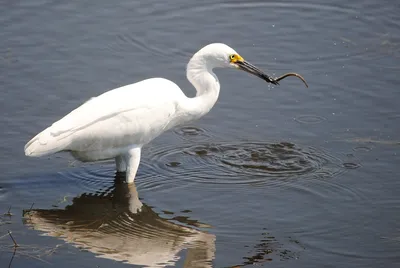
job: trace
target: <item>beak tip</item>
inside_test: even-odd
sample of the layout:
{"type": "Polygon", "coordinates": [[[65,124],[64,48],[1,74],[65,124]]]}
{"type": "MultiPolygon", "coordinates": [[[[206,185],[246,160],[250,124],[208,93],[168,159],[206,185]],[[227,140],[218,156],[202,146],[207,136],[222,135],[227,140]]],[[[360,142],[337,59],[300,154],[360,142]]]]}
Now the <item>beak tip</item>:
{"type": "Polygon", "coordinates": [[[279,85],[279,82],[275,79],[271,77],[269,77],[265,80],[268,82],[274,85],[279,85]]]}

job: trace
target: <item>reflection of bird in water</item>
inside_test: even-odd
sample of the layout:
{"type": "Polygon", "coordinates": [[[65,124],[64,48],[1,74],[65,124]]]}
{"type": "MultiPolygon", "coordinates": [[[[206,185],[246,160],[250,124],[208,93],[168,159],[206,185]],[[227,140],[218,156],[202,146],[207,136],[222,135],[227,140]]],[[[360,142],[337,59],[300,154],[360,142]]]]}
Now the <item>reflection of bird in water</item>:
{"type": "Polygon", "coordinates": [[[195,98],[188,98],[174,82],[160,78],[153,78],[112,90],[88,101],[37,135],[25,145],[25,154],[29,156],[41,156],[63,151],[70,151],[75,158],[82,161],[95,161],[115,158],[118,171],[126,171],[126,182],[133,182],[139,165],[142,147],[167,130],[175,126],[180,125],[199,118],[209,112],[216,102],[219,95],[220,87],[219,80],[212,70],[216,68],[233,68],[243,70],[257,76],[266,81],[273,84],[289,76],[297,76],[307,85],[305,81],[299,74],[289,73],[275,79],[269,76],[253,65],[243,59],[235,50],[224,44],[209,44],[193,55],[187,66],[187,77],[196,89],[197,93],[195,98]]]}
{"type": "Polygon", "coordinates": [[[73,199],[73,204],[68,206],[64,209],[36,209],[24,212],[24,222],[33,228],[44,232],[51,236],[58,237],[78,247],[83,248],[102,257],[127,263],[152,267],[162,267],[168,265],[174,265],[178,259],[181,251],[187,250],[184,262],[184,267],[211,267],[215,252],[215,236],[210,234],[163,219],[148,206],[140,201],[138,195],[135,184],[126,184],[117,179],[114,186],[98,194],[84,194],[73,199]]]}

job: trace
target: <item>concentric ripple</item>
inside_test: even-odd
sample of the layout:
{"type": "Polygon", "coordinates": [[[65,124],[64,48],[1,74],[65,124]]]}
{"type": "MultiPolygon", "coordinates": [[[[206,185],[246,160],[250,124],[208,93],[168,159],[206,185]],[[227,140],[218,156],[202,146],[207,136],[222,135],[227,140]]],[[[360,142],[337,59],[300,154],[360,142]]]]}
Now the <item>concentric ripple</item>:
{"type": "Polygon", "coordinates": [[[311,147],[301,147],[291,143],[257,143],[242,142],[238,143],[227,143],[213,144],[203,143],[198,145],[176,148],[164,148],[152,152],[151,160],[154,168],[158,169],[158,172],[168,175],[198,182],[217,183],[253,183],[262,182],[267,183],[284,182],[288,179],[309,178],[327,178],[332,177],[344,170],[341,160],[321,150],[311,147]]]}
{"type": "Polygon", "coordinates": [[[68,169],[61,172],[59,174],[61,178],[59,179],[69,182],[74,188],[78,188],[85,191],[89,193],[96,193],[101,192],[111,186],[113,182],[110,178],[114,177],[115,173],[115,167],[113,162],[108,164],[92,165],[83,166],[78,169],[68,169]]]}
{"type": "Polygon", "coordinates": [[[295,120],[296,121],[303,124],[317,124],[322,122],[326,120],[327,119],[321,116],[315,115],[300,115],[296,117],[295,120]]]}
{"type": "Polygon", "coordinates": [[[185,140],[194,141],[192,140],[198,141],[202,141],[207,140],[210,136],[209,132],[204,129],[198,127],[192,126],[183,126],[185,127],[176,128],[174,131],[178,136],[185,140]]]}

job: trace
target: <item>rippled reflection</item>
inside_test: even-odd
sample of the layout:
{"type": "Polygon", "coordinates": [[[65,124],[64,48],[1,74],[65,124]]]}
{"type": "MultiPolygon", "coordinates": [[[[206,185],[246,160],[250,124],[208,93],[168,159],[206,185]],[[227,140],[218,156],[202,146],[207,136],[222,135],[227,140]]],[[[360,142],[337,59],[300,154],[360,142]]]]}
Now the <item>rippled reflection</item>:
{"type": "Polygon", "coordinates": [[[229,268],[235,268],[252,265],[263,265],[263,263],[269,262],[278,256],[281,261],[291,259],[297,259],[300,251],[304,250],[304,248],[299,241],[292,239],[289,240],[292,250],[285,247],[280,243],[279,243],[275,237],[270,235],[268,232],[262,232],[262,238],[256,244],[251,246],[246,246],[249,248],[249,252],[247,254],[243,259],[244,260],[242,264],[234,265],[229,268]]]}
{"type": "MultiPolygon", "coordinates": [[[[24,223],[33,228],[44,232],[48,235],[61,238],[67,242],[96,254],[101,257],[132,264],[154,267],[163,267],[167,265],[174,265],[180,258],[182,251],[186,250],[184,267],[210,267],[215,253],[215,236],[192,228],[177,224],[162,218],[148,206],[140,201],[135,184],[129,185],[124,183],[117,177],[113,186],[97,194],[84,194],[73,199],[73,204],[68,206],[64,209],[36,209],[24,212],[24,223]]],[[[187,225],[194,221],[181,216],[180,222],[187,225]]]]}

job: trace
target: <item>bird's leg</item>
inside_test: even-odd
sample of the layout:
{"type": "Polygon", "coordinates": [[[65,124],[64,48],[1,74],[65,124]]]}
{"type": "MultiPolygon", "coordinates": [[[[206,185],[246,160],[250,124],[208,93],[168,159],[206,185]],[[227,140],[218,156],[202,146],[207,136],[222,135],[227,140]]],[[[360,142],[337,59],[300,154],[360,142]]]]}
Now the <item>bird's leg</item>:
{"type": "Polygon", "coordinates": [[[124,155],[124,158],[127,166],[126,171],[126,182],[129,183],[133,183],[139,166],[141,153],[141,148],[133,148],[128,151],[128,153],[124,155]]]}
{"type": "Polygon", "coordinates": [[[115,159],[116,164],[116,168],[117,172],[126,172],[127,168],[127,166],[124,158],[121,154],[119,157],[118,155],[115,159]]]}

